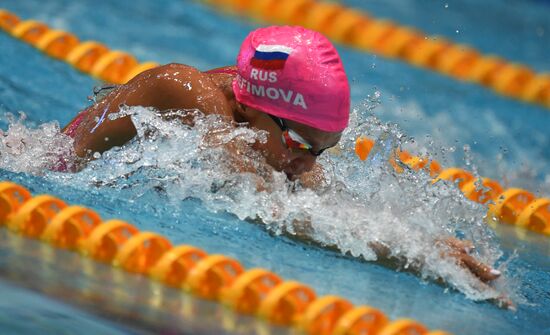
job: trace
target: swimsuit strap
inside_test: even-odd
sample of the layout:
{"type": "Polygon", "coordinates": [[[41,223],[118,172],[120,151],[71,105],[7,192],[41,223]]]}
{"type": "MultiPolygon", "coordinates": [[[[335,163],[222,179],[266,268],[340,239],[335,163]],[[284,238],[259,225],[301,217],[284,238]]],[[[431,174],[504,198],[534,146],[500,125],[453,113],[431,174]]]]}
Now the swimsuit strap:
{"type": "Polygon", "coordinates": [[[69,124],[63,132],[63,133],[72,138],[74,137],[76,129],[79,126],[83,119],[86,113],[86,110],[85,110],[81,112],[80,112],[76,118],[69,124]]]}

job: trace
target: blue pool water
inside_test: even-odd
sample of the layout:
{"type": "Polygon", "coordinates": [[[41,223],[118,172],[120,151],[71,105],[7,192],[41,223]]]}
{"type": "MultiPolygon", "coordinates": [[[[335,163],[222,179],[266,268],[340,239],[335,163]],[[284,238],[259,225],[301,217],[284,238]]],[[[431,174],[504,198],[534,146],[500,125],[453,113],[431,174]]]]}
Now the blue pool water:
{"type": "Polygon", "coordinates": [[[82,328],[86,329],[88,333],[96,333],[125,334],[129,332],[129,329],[116,325],[104,319],[100,320],[96,317],[69,306],[63,304],[58,301],[43,296],[20,288],[11,284],[1,281],[0,287],[3,297],[0,307],[2,314],[1,321],[3,334],[30,334],[35,333],[40,330],[47,334],[74,333],[79,332],[82,328]]]}
{"type": "MultiPolygon", "coordinates": [[[[49,193],[95,209],[105,218],[117,217],[136,224],[140,229],[156,231],[168,236],[174,244],[189,243],[213,253],[223,253],[239,259],[246,267],[265,267],[285,277],[310,284],[320,294],[338,294],[357,304],[369,304],[381,309],[392,318],[412,317],[432,328],[441,328],[457,334],[550,334],[550,322],[546,316],[550,310],[548,240],[531,234],[519,238],[514,230],[501,227],[494,236],[482,223],[483,210],[467,203],[449,189],[437,190],[436,195],[448,194],[452,201],[433,208],[450,207],[450,212],[432,213],[413,200],[424,187],[414,174],[396,179],[376,169],[377,161],[370,161],[373,171],[362,163],[345,160],[334,163],[355,171],[341,173],[350,180],[346,187],[370,200],[363,203],[337,195],[341,213],[321,211],[321,215],[334,215],[334,228],[320,216],[317,239],[322,244],[336,244],[346,255],[268,232],[264,226],[243,219],[248,216],[269,217],[260,207],[276,206],[287,214],[282,224],[300,214],[300,200],[306,213],[315,216],[313,198],[330,208],[326,196],[315,197],[304,192],[291,199],[299,205],[286,204],[282,190],[271,201],[235,188],[217,198],[204,190],[211,186],[207,180],[178,179],[178,168],[151,168],[151,162],[174,162],[163,156],[140,158],[141,169],[120,168],[121,161],[108,155],[76,175],[44,174],[28,160],[41,158],[40,144],[33,149],[23,148],[20,153],[3,152],[0,177],[27,186],[34,194],[49,193]],[[349,255],[370,256],[361,241],[333,230],[381,234],[406,254],[428,252],[383,234],[390,225],[398,237],[437,233],[455,224],[468,236],[473,237],[481,250],[487,250],[487,259],[498,259],[497,264],[508,261],[502,291],[511,293],[517,301],[517,312],[502,310],[489,303],[476,301],[482,293],[469,291],[469,282],[450,268],[451,290],[430,281],[431,268],[426,270],[427,280],[349,255]],[[419,223],[386,209],[390,204],[398,212],[408,213],[415,207],[419,223]],[[362,216],[376,228],[363,230],[362,216]],[[376,179],[389,182],[378,192],[376,179]],[[447,213],[451,222],[437,226],[447,213]],[[426,220],[426,231],[414,230],[426,220]],[[123,178],[125,172],[135,172],[134,177],[123,178]],[[165,191],[160,194],[154,189],[159,186],[165,191]],[[466,222],[450,219],[464,217],[466,222]]],[[[380,126],[364,126],[370,135],[403,133],[416,140],[411,149],[433,153],[443,166],[461,166],[504,182],[506,186],[525,187],[540,196],[550,196],[550,113],[545,109],[504,98],[476,85],[458,82],[438,74],[339,46],[352,86],[352,100],[358,111],[357,121],[379,119],[380,126]],[[367,110],[376,105],[372,117],[367,110]]],[[[115,49],[127,50],[143,61],[190,63],[202,70],[233,63],[241,40],[256,26],[190,1],[125,2],[63,1],[4,1],[0,5],[23,18],[33,18],[72,32],[83,40],[96,39],[115,49]]],[[[498,1],[477,2],[395,1],[376,2],[345,1],[349,5],[471,45],[483,51],[525,63],[542,72],[549,71],[550,6],[537,2],[510,1],[504,6],[498,1]]],[[[0,111],[14,113],[23,111],[27,118],[19,123],[4,116],[0,117],[2,131],[17,128],[21,137],[27,140],[37,137],[46,143],[48,131],[55,132],[54,120],[63,125],[87,104],[86,98],[98,82],[62,63],[46,57],[33,48],[0,32],[0,111]]],[[[70,320],[84,324],[84,333],[118,333],[125,330],[104,320],[79,312],[0,282],[0,294],[11,293],[10,302],[34,316],[23,331],[4,320],[6,331],[32,333],[44,329],[54,329],[60,320],[43,311],[50,309],[70,320]]],[[[144,142],[120,151],[126,157],[150,146],[144,142]]],[[[279,230],[278,220],[270,218],[272,232],[279,230]]],[[[198,170],[203,173],[218,172],[211,165],[198,170]]],[[[418,197],[434,201],[428,193],[418,197]]],[[[7,310],[8,317],[18,315],[7,310]]]]}

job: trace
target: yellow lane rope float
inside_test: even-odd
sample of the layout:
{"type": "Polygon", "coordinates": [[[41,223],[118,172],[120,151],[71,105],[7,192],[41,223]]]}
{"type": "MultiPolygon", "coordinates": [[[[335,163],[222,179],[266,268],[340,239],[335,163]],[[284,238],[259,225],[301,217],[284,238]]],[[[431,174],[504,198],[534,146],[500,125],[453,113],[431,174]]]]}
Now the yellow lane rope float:
{"type": "MultiPolygon", "coordinates": [[[[444,39],[427,39],[420,33],[384,20],[375,20],[358,11],[346,8],[334,3],[318,3],[312,0],[264,0],[260,1],[240,0],[210,1],[210,2],[271,20],[286,21],[293,24],[302,24],[321,31],[339,41],[347,43],[361,43],[362,48],[378,50],[388,55],[407,59],[416,64],[445,71],[463,79],[474,80],[494,87],[504,93],[517,92],[523,88],[521,95],[535,100],[550,101],[550,75],[531,76],[532,71],[523,65],[510,64],[499,58],[491,56],[481,57],[478,52],[468,47],[455,45],[444,39]]],[[[105,81],[118,84],[125,83],[141,72],[159,66],[156,62],[139,63],[132,55],[122,51],[110,50],[103,44],[93,41],[80,42],[74,35],[60,30],[51,30],[46,24],[33,20],[21,21],[17,16],[0,8],[0,27],[14,36],[34,45],[52,57],[64,60],[80,70],[105,81]]],[[[496,181],[484,178],[480,182],[468,172],[457,168],[452,168],[441,171],[441,166],[436,161],[414,156],[403,151],[399,153],[399,160],[416,170],[427,168],[434,177],[441,173],[436,179],[459,181],[458,186],[469,199],[485,204],[491,200],[495,204],[489,204],[489,217],[495,221],[513,224],[546,235],[550,235],[550,208],[545,197],[535,202],[532,194],[526,191],[520,195],[505,192],[496,181]]],[[[371,139],[358,138],[356,145],[356,153],[363,161],[374,144],[371,139]]],[[[399,172],[401,168],[392,160],[392,164],[399,172]]]]}
{"type": "Polygon", "coordinates": [[[252,18],[261,22],[280,24],[300,25],[323,33],[328,37],[338,42],[389,58],[399,59],[415,66],[429,69],[462,81],[474,82],[489,88],[502,95],[550,108],[550,73],[537,73],[527,66],[511,62],[493,55],[484,55],[467,45],[457,44],[438,36],[429,36],[412,28],[399,25],[389,20],[372,18],[368,13],[346,7],[338,3],[313,0],[201,0],[215,7],[252,18]]]}
{"type": "Polygon", "coordinates": [[[409,319],[390,321],[384,313],[372,306],[355,306],[344,298],[330,295],[318,297],[313,289],[306,285],[295,281],[286,281],[270,271],[258,268],[247,270],[236,260],[220,254],[210,255],[198,248],[187,245],[173,246],[169,240],[155,232],[143,232],[128,222],[115,219],[103,221],[97,213],[85,207],[70,205],[51,195],[38,195],[33,197],[27,189],[15,183],[5,181],[0,183],[0,227],[5,226],[11,231],[33,239],[38,239],[55,247],[76,252],[100,262],[107,263],[131,273],[147,276],[171,287],[178,288],[202,298],[220,302],[243,314],[257,316],[275,325],[293,327],[306,334],[319,335],[352,335],[356,334],[389,335],[415,334],[422,335],[451,335],[442,331],[429,331],[424,325],[409,319]]]}
{"type": "MultiPolygon", "coordinates": [[[[400,151],[398,155],[399,160],[414,170],[425,169],[434,179],[434,183],[438,180],[447,180],[455,183],[468,199],[483,204],[488,204],[488,218],[491,223],[498,223],[513,224],[520,228],[524,228],[550,237],[550,198],[536,198],[531,192],[516,188],[505,189],[497,182],[488,178],[477,178],[471,173],[465,170],[453,167],[442,170],[439,163],[426,157],[413,156],[405,151],[400,151]]],[[[374,144],[373,140],[363,137],[356,139],[355,152],[361,160],[366,160],[374,144]]],[[[402,168],[392,160],[391,163],[398,172],[402,172],[402,168]]]]}

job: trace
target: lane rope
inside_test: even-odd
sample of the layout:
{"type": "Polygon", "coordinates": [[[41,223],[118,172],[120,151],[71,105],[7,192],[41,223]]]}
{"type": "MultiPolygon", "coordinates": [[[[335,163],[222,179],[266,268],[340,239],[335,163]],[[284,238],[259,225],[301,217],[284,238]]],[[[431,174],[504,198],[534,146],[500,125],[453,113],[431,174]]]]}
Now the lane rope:
{"type": "MultiPolygon", "coordinates": [[[[314,291],[306,285],[292,281],[284,281],[275,274],[263,269],[245,270],[237,261],[223,255],[209,255],[200,249],[185,245],[173,247],[169,241],[156,233],[142,232],[127,222],[117,220],[101,221],[98,214],[84,207],[66,205],[62,200],[46,195],[32,197],[29,191],[19,185],[9,182],[0,182],[0,225],[31,238],[39,238],[55,247],[79,252],[98,261],[112,264],[129,272],[147,275],[172,287],[179,287],[200,297],[219,301],[244,314],[258,315],[275,324],[295,327],[309,334],[372,334],[395,335],[410,331],[423,335],[443,335],[448,333],[439,330],[431,331],[414,320],[402,319],[391,322],[381,311],[369,306],[354,306],[343,298],[332,296],[317,298],[314,291]]],[[[338,41],[346,43],[359,40],[363,48],[393,57],[403,58],[421,66],[432,68],[442,68],[462,79],[476,81],[489,86],[495,85],[501,93],[516,96],[519,89],[523,100],[549,105],[550,81],[548,75],[535,75],[526,67],[507,63],[496,57],[482,57],[472,49],[456,47],[441,39],[430,41],[409,28],[399,27],[388,21],[368,19],[361,13],[337,5],[323,4],[310,11],[313,0],[287,1],[256,1],[255,11],[268,4],[270,9],[287,7],[288,11],[270,12],[276,20],[283,19],[319,30],[338,41]],[[306,13],[314,13],[308,24],[301,22],[306,13]],[[366,38],[358,39],[356,31],[362,32],[366,38]],[[447,58],[441,56],[443,51],[451,53],[447,58]],[[497,86],[495,78],[504,78],[497,86]],[[411,46],[418,42],[423,47],[411,46]],[[328,26],[334,34],[327,33],[328,26]]],[[[93,41],[80,42],[76,36],[59,30],[50,30],[48,26],[36,21],[22,21],[10,12],[0,9],[0,27],[51,56],[63,60],[84,72],[106,81],[119,84],[125,83],[136,75],[160,64],[153,62],[138,63],[134,57],[122,51],[111,51],[103,44],[93,41]]],[[[425,168],[439,179],[456,180],[467,197],[479,202],[496,201],[488,208],[494,218],[549,235],[550,201],[544,198],[538,200],[528,191],[514,189],[503,191],[497,182],[484,178],[481,183],[487,189],[479,189],[469,172],[455,168],[442,170],[437,162],[401,151],[399,155],[401,161],[416,170],[425,168]]],[[[360,137],[356,144],[356,153],[364,161],[373,145],[372,140],[360,137]]],[[[234,1],[244,10],[246,0],[234,1]]],[[[258,10],[264,17],[267,11],[258,10]]],[[[398,163],[392,163],[399,170],[398,163]]]]}
{"type": "Polygon", "coordinates": [[[247,17],[260,22],[275,24],[300,25],[320,32],[335,41],[365,51],[393,59],[398,59],[414,66],[434,71],[461,81],[476,83],[491,89],[501,95],[550,108],[550,73],[538,73],[528,66],[506,60],[494,55],[485,55],[466,44],[458,44],[440,36],[429,36],[417,29],[400,25],[390,20],[374,18],[368,13],[347,7],[338,3],[313,0],[200,0],[205,3],[223,11],[247,17]]]}
{"type": "Polygon", "coordinates": [[[111,50],[102,43],[95,41],[81,41],[73,34],[60,30],[52,29],[44,23],[33,20],[22,20],[14,14],[4,9],[0,9],[0,28],[14,37],[32,45],[51,57],[64,61],[81,71],[101,80],[116,84],[124,84],[143,71],[159,66],[157,62],[149,62],[139,63],[135,57],[123,51],[111,50]]]}
{"type": "Polygon", "coordinates": [[[69,205],[62,200],[47,194],[33,196],[24,186],[4,180],[0,185],[0,226],[28,238],[37,239],[54,247],[79,253],[96,261],[112,265],[130,273],[147,276],[168,286],[179,289],[204,299],[216,301],[230,307],[238,313],[259,317],[275,325],[291,327],[310,335],[358,335],[362,334],[385,335],[415,334],[422,335],[451,335],[440,330],[430,331],[419,322],[409,319],[390,320],[382,311],[370,306],[355,306],[344,298],[330,295],[319,298],[313,289],[303,283],[284,279],[268,270],[257,268],[246,270],[236,259],[220,254],[209,254],[198,248],[188,245],[173,246],[169,240],[158,233],[141,231],[133,225],[125,221],[114,219],[103,221],[95,211],[81,206],[69,205]]]}
{"type": "MultiPolygon", "coordinates": [[[[403,168],[397,163],[397,159],[413,170],[423,170],[433,177],[433,182],[440,180],[446,180],[455,184],[468,199],[488,206],[488,212],[487,219],[489,224],[493,225],[499,223],[515,225],[519,231],[519,236],[523,235],[520,231],[526,229],[533,232],[550,236],[550,198],[536,198],[534,194],[526,190],[515,188],[505,189],[496,181],[485,177],[477,178],[471,173],[463,169],[454,167],[443,169],[438,162],[428,157],[413,156],[408,151],[400,151],[389,161],[397,172],[402,172],[403,168]]],[[[355,144],[355,153],[362,160],[366,160],[375,143],[371,138],[359,137],[355,144]]]]}
{"type": "MultiPolygon", "coordinates": [[[[459,80],[476,83],[489,88],[502,95],[550,108],[550,73],[537,73],[527,65],[511,62],[494,55],[484,55],[469,46],[452,42],[442,37],[426,35],[413,28],[402,26],[388,20],[372,18],[369,14],[337,4],[307,0],[201,0],[223,10],[244,15],[263,22],[300,25],[319,31],[335,41],[386,57],[402,60],[412,65],[432,70],[459,80]]],[[[52,57],[66,61],[82,71],[102,80],[117,84],[125,83],[141,72],[159,65],[155,62],[138,63],[134,57],[122,51],[111,51],[101,43],[93,41],[80,42],[76,36],[61,30],[51,30],[46,24],[33,20],[21,21],[15,14],[0,8],[0,28],[20,39],[38,48],[52,57]]]]}

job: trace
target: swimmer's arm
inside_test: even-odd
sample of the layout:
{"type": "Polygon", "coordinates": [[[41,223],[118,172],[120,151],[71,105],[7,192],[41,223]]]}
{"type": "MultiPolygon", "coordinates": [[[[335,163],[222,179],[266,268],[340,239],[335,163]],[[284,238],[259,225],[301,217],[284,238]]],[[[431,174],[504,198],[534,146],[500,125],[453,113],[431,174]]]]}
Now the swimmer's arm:
{"type": "MultiPolygon", "coordinates": [[[[455,238],[445,238],[437,242],[447,246],[447,252],[441,254],[441,257],[451,257],[455,259],[458,264],[466,269],[479,279],[478,285],[481,290],[490,289],[489,283],[499,277],[500,273],[489,266],[483,263],[470,254],[473,249],[473,244],[469,241],[460,240],[455,238]]],[[[372,241],[367,244],[377,256],[377,262],[389,267],[398,269],[401,268],[406,260],[392,256],[390,248],[381,242],[372,241]]],[[[310,221],[293,221],[292,237],[311,243],[318,244],[313,237],[315,235],[310,221]]],[[[500,307],[505,308],[514,308],[514,303],[507,297],[502,295],[492,300],[500,307]]],[[[420,259],[412,262],[407,262],[408,266],[407,271],[420,272],[422,265],[420,259]]],[[[340,251],[336,246],[324,245],[324,247],[328,247],[340,251]]]]}
{"type": "MultiPolygon", "coordinates": [[[[436,243],[443,245],[447,251],[440,256],[445,257],[453,257],[459,265],[467,269],[484,283],[487,283],[499,277],[500,273],[489,266],[483,263],[470,254],[473,249],[473,244],[469,241],[465,241],[454,238],[445,238],[436,243]]],[[[387,260],[391,260],[395,258],[391,254],[391,250],[384,244],[380,242],[374,242],[372,241],[367,244],[374,252],[379,260],[383,262],[387,260]]],[[[296,236],[303,239],[310,240],[314,234],[311,222],[305,221],[300,221],[293,224],[296,236]]],[[[422,265],[418,261],[410,264],[415,270],[419,270],[422,265]]]]}
{"type": "Polygon", "coordinates": [[[121,146],[133,138],[136,134],[136,130],[129,116],[124,117],[113,120],[108,119],[110,114],[120,112],[120,105],[153,107],[160,111],[190,109],[198,109],[207,114],[231,115],[231,108],[225,97],[210,78],[193,67],[179,64],[170,64],[143,72],[126,84],[120,86],[98,103],[91,106],[85,111],[85,115],[81,123],[76,129],[74,135],[76,155],[84,156],[91,152],[103,152],[115,146],[121,146]]]}

